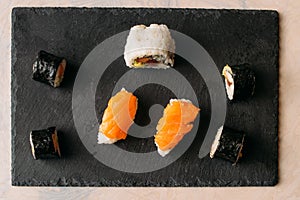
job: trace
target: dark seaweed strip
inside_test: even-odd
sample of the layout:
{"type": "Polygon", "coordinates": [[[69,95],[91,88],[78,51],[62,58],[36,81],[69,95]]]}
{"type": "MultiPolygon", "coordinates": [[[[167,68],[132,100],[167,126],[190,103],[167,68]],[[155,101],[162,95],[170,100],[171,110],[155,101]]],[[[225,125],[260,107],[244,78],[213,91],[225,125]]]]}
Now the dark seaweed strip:
{"type": "Polygon", "coordinates": [[[255,86],[255,75],[249,64],[241,64],[243,65],[230,66],[233,73],[234,85],[234,91],[233,100],[244,100],[250,97],[254,94],[255,86]]]}
{"type": "Polygon", "coordinates": [[[243,143],[245,135],[244,133],[233,130],[229,128],[224,127],[223,131],[220,138],[218,147],[214,155],[214,156],[222,158],[230,161],[234,163],[236,163],[237,162],[239,158],[239,154],[243,145],[243,143]]]}
{"type": "Polygon", "coordinates": [[[56,76],[57,71],[60,64],[63,60],[64,58],[56,56],[52,54],[48,53],[44,51],[40,51],[33,65],[33,78],[34,80],[49,84],[50,85],[54,87],[54,84],[56,76]]]}
{"type": "Polygon", "coordinates": [[[54,144],[53,137],[52,137],[55,133],[56,128],[54,127],[49,127],[51,128],[40,130],[35,130],[31,132],[32,145],[33,145],[34,150],[35,154],[35,158],[37,159],[54,158],[59,157],[59,153],[55,150],[54,144]]]}

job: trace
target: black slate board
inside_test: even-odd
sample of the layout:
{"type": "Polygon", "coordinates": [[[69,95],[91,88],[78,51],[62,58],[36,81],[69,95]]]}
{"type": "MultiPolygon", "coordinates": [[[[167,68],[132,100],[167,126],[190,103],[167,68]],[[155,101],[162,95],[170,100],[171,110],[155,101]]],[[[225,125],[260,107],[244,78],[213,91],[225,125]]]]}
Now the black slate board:
{"type": "MultiPolygon", "coordinates": [[[[278,17],[277,11],[187,9],[109,8],[14,8],[12,14],[12,185],[19,186],[272,186],[278,182],[278,17]],[[210,101],[206,86],[202,78],[187,61],[177,55],[175,69],[184,75],[190,82],[197,94],[201,111],[200,128],[193,143],[185,154],[172,164],[161,170],[140,174],[127,173],[108,168],[93,157],[82,144],[74,126],[71,107],[72,91],[76,74],[83,60],[94,47],[110,36],[129,29],[134,24],[164,23],[174,30],[179,31],[191,37],[201,44],[210,54],[220,71],[226,63],[236,64],[247,63],[253,64],[257,77],[257,86],[255,95],[251,100],[235,104],[228,104],[226,126],[247,132],[247,141],[245,149],[245,156],[237,166],[232,166],[229,162],[218,159],[198,158],[199,147],[205,135],[210,119],[210,101]],[[42,49],[67,58],[69,64],[64,82],[60,88],[55,89],[31,79],[32,63],[38,51],[42,49]],[[29,132],[34,129],[46,128],[53,125],[58,126],[63,157],[61,160],[33,160],[29,143],[29,132]]],[[[137,118],[137,123],[146,123],[148,119],[143,117],[150,105],[159,100],[163,106],[173,94],[164,87],[156,85],[148,85],[138,89],[136,93],[144,96],[139,101],[145,104],[137,118]],[[155,92],[156,100],[144,97],[155,92]]],[[[96,94],[106,92],[110,94],[116,80],[127,71],[122,56],[109,66],[105,72],[106,78],[101,78],[96,94]]],[[[129,136],[128,140],[117,145],[131,151],[155,151],[153,139],[137,139],[129,136]],[[144,148],[138,148],[142,143],[144,148]]],[[[96,100],[97,113],[100,120],[109,97],[109,94],[102,103],[96,100]]]]}

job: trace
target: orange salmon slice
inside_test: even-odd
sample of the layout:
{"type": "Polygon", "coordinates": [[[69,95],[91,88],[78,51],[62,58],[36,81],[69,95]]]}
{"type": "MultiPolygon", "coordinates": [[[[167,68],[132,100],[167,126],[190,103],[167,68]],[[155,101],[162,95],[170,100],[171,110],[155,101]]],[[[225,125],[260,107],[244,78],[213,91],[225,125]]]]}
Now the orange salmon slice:
{"type": "Polygon", "coordinates": [[[114,96],[109,100],[108,105],[103,115],[102,122],[99,127],[99,134],[104,134],[108,138],[114,140],[118,140],[125,139],[127,135],[127,132],[134,120],[137,108],[137,97],[123,88],[123,89],[114,96]]]}
{"type": "Polygon", "coordinates": [[[191,131],[193,127],[193,123],[197,116],[200,110],[199,108],[193,105],[190,101],[183,99],[171,99],[169,103],[164,110],[163,117],[160,119],[156,128],[157,131],[155,136],[155,142],[159,149],[163,151],[169,150],[175,147],[182,139],[187,133],[191,131]]]}

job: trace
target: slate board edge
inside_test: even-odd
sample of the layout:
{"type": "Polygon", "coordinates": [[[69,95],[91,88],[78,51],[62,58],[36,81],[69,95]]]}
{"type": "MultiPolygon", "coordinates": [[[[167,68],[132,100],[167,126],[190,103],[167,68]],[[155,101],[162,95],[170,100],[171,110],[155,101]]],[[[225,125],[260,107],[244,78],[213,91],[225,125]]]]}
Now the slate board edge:
{"type": "Polygon", "coordinates": [[[15,8],[13,8],[11,16],[11,177],[12,175],[11,180],[12,185],[15,185],[15,172],[14,167],[15,159],[13,155],[14,155],[16,130],[15,131],[14,124],[15,119],[16,103],[16,84],[14,71],[13,69],[15,65],[16,59],[16,52],[14,40],[14,29],[13,25],[15,16],[15,8]]]}
{"type": "Polygon", "coordinates": [[[278,26],[277,27],[277,31],[278,35],[276,43],[277,46],[276,51],[276,56],[275,61],[276,59],[276,65],[275,63],[277,73],[275,74],[277,75],[276,80],[276,95],[273,101],[276,112],[275,119],[276,123],[275,128],[277,135],[277,139],[276,148],[275,150],[277,158],[277,162],[276,175],[274,179],[274,183],[273,186],[277,185],[278,184],[280,179],[279,178],[279,143],[278,145],[279,139],[279,127],[280,123],[279,119],[279,115],[280,103],[279,105],[280,97],[280,89],[279,91],[280,83],[280,77],[279,70],[280,60],[279,62],[280,56],[280,17],[278,11],[277,14],[277,18],[276,16],[278,26]]]}
{"type": "Polygon", "coordinates": [[[57,187],[61,186],[66,187],[196,187],[194,188],[201,187],[255,187],[260,186],[271,187],[277,184],[277,180],[271,181],[262,181],[252,182],[248,184],[242,184],[238,181],[224,182],[216,181],[209,184],[205,183],[198,183],[197,187],[195,184],[191,185],[187,184],[186,185],[176,184],[172,181],[168,182],[162,182],[159,184],[155,185],[152,183],[146,183],[138,184],[135,182],[130,182],[124,183],[118,182],[118,183],[107,180],[103,180],[96,182],[86,182],[72,178],[73,179],[67,179],[63,177],[58,179],[54,181],[38,181],[35,179],[29,179],[25,181],[13,181],[11,186],[44,186],[57,187]]]}
{"type": "Polygon", "coordinates": [[[15,14],[16,10],[28,10],[32,9],[34,10],[45,9],[49,9],[53,10],[57,9],[64,10],[70,9],[87,10],[95,10],[104,9],[102,10],[108,9],[106,10],[114,9],[118,10],[127,9],[143,9],[158,10],[156,9],[165,10],[193,10],[197,11],[201,10],[210,11],[233,11],[254,12],[258,12],[256,11],[265,12],[269,12],[279,16],[279,14],[277,10],[269,9],[271,10],[263,9],[230,9],[222,8],[218,9],[210,8],[191,8],[163,7],[156,7],[158,8],[150,7],[13,7],[12,10],[12,16],[15,14]]]}

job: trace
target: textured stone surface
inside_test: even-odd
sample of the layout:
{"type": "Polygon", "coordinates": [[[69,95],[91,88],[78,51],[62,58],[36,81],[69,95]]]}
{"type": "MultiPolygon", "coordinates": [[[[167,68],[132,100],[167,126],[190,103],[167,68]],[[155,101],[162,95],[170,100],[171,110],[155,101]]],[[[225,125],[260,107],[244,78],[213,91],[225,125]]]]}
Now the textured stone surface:
{"type": "MultiPolygon", "coordinates": [[[[111,186],[228,186],[251,185],[276,185],[278,178],[277,131],[278,121],[278,13],[269,11],[207,10],[183,9],[48,9],[14,9],[12,15],[12,185],[111,186]],[[247,62],[254,66],[254,70],[257,75],[257,85],[256,94],[251,100],[237,104],[229,104],[226,125],[230,127],[248,132],[245,157],[237,166],[233,167],[228,162],[216,159],[211,160],[207,157],[201,160],[197,156],[199,148],[209,121],[210,112],[207,91],[200,75],[193,73],[193,68],[183,59],[177,57],[175,68],[188,78],[198,95],[200,107],[202,108],[200,130],[194,142],[187,152],[176,162],[164,169],[155,172],[144,174],[129,174],[110,169],[100,163],[89,154],[82,145],[74,127],[71,107],[72,87],[78,68],[85,57],[95,46],[108,37],[121,31],[128,30],[131,26],[140,23],[165,23],[172,29],[185,33],[200,43],[210,54],[220,70],[227,63],[237,64],[247,62]],[[37,52],[42,49],[65,57],[69,62],[66,78],[60,88],[55,89],[31,80],[31,66],[37,52]],[[28,140],[30,130],[50,126],[55,125],[60,129],[62,152],[64,156],[61,160],[42,160],[34,161],[30,153],[30,146],[28,140]]],[[[117,66],[124,64],[122,58],[118,58],[109,68],[106,72],[110,79],[103,79],[99,84],[99,90],[111,91],[115,78],[128,69],[124,67],[121,71],[117,66]]],[[[140,141],[132,139],[131,143],[138,147],[140,141]]],[[[145,141],[149,146],[149,150],[153,150],[151,142],[145,141]]],[[[130,148],[125,142],[120,144],[124,148],[130,148]]],[[[96,108],[103,111],[100,106],[96,108]]],[[[158,89],[153,86],[153,90],[158,89]]]]}

